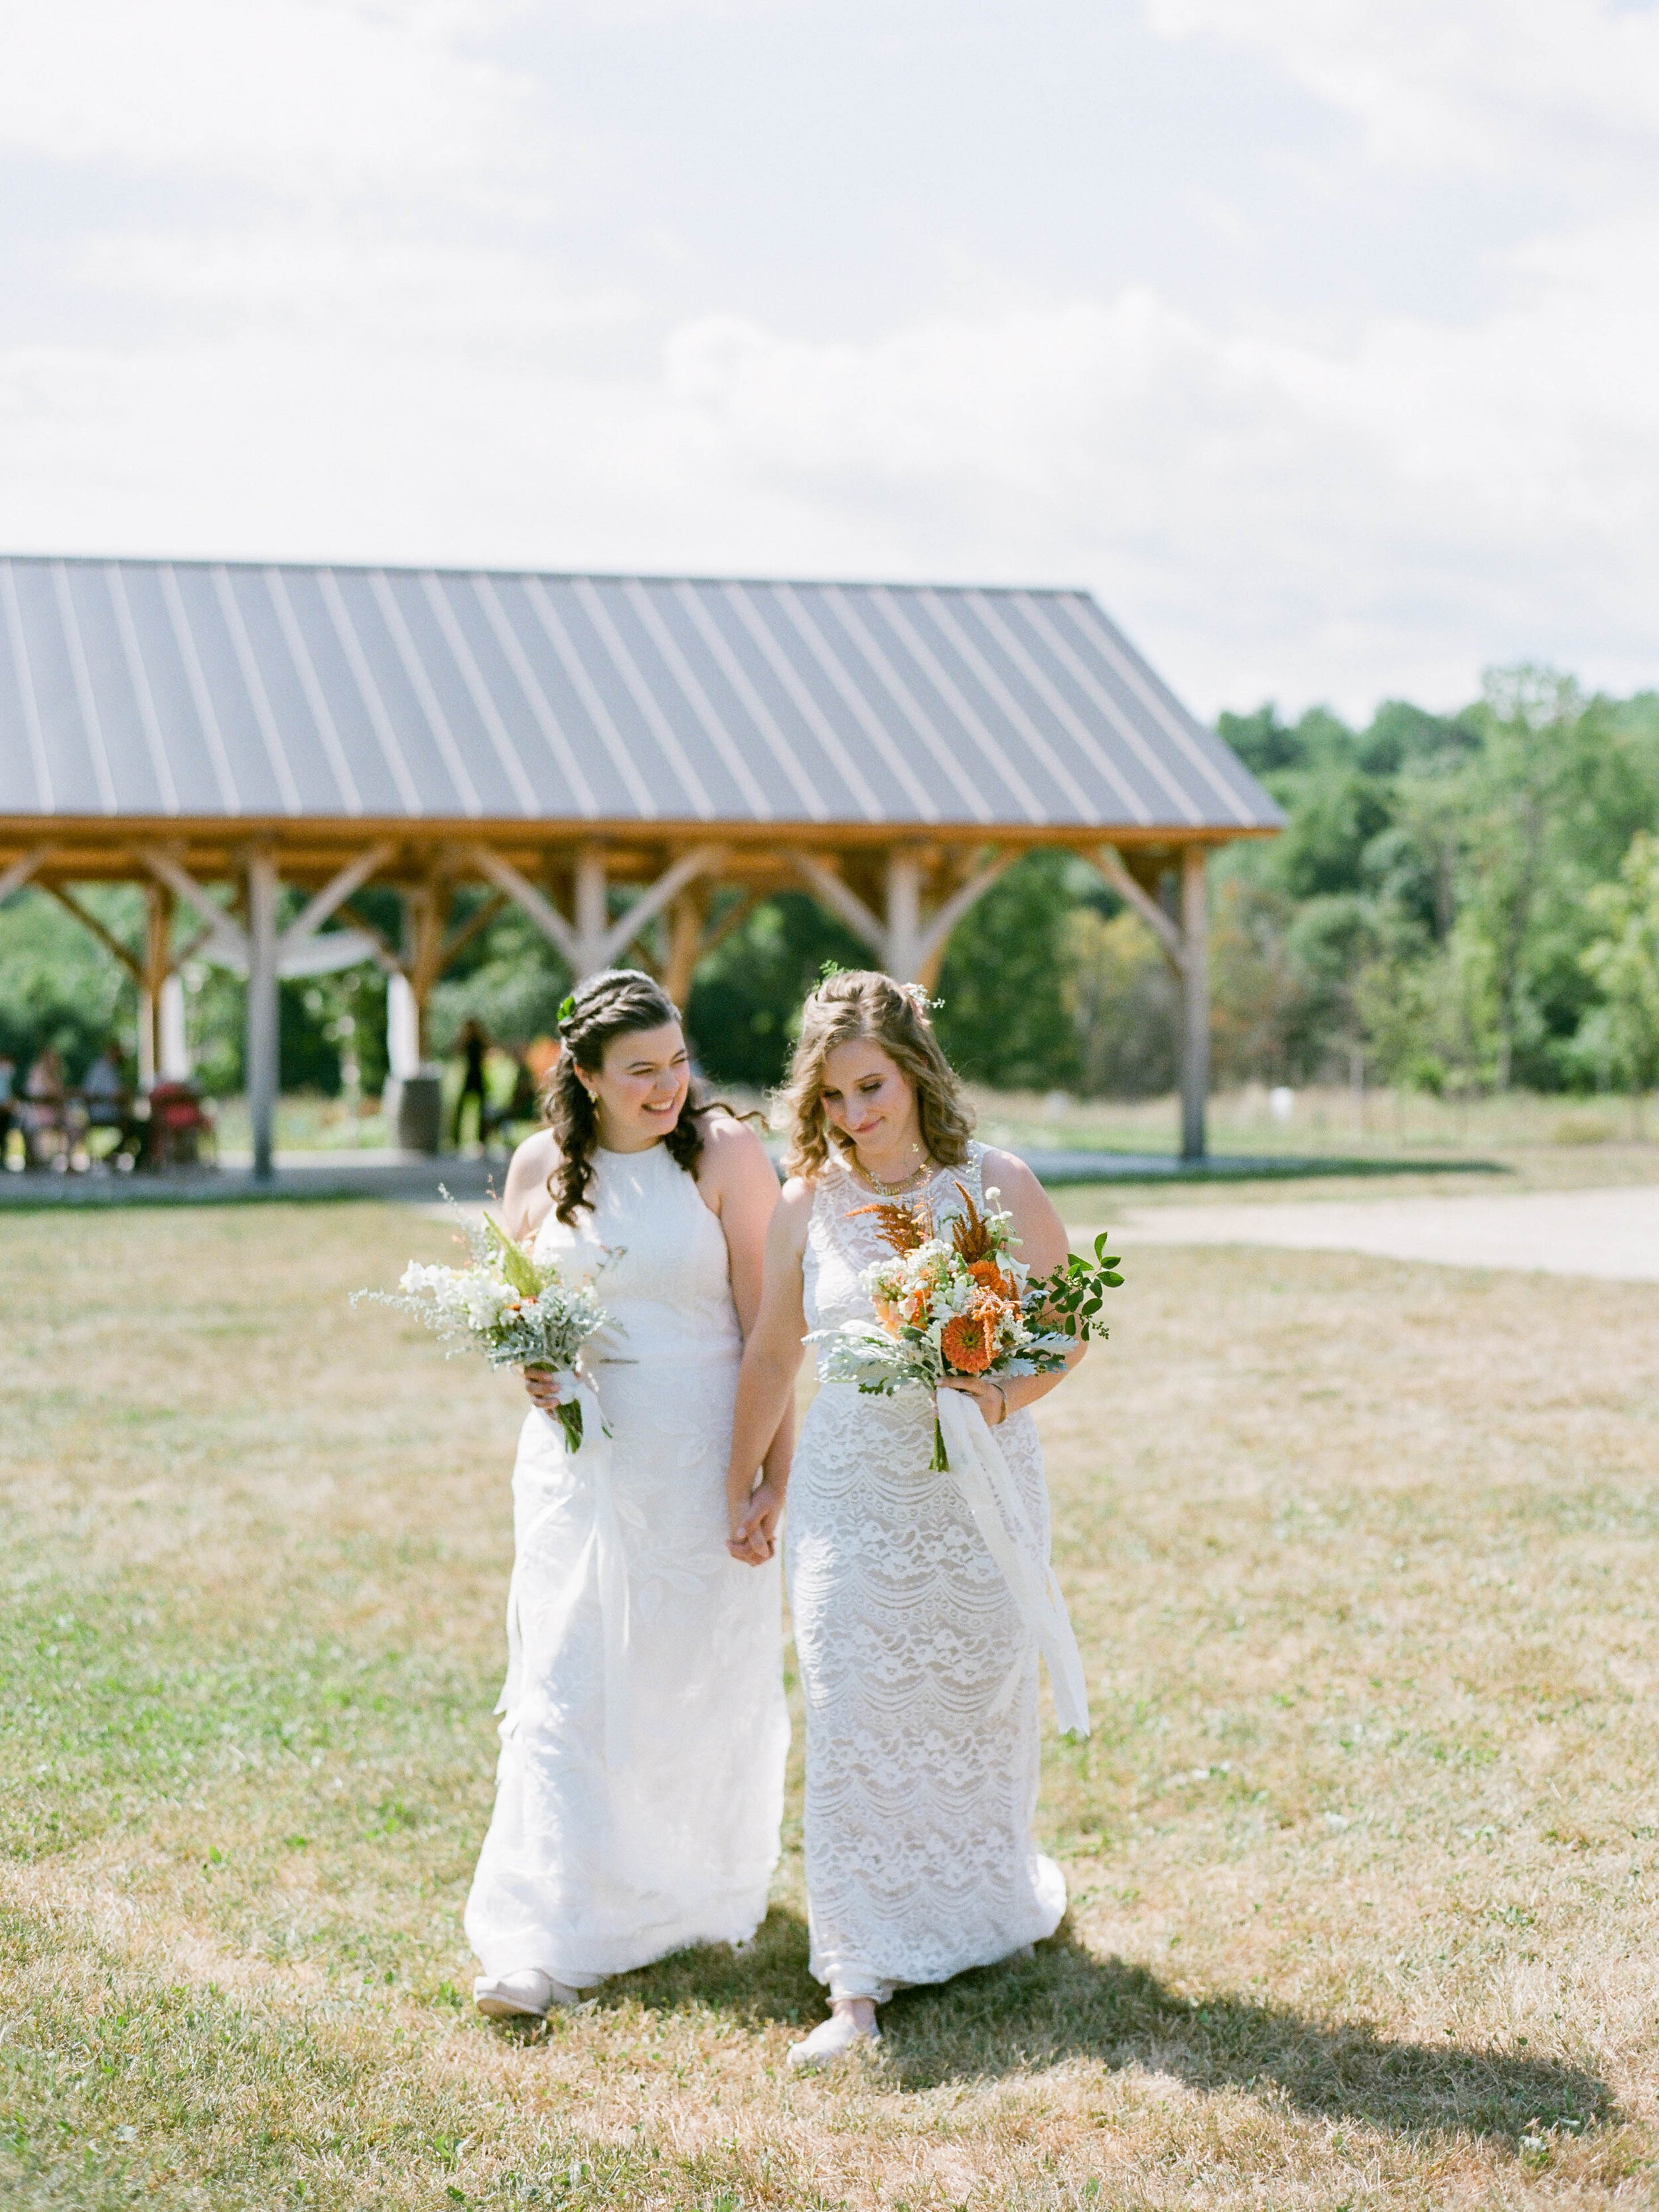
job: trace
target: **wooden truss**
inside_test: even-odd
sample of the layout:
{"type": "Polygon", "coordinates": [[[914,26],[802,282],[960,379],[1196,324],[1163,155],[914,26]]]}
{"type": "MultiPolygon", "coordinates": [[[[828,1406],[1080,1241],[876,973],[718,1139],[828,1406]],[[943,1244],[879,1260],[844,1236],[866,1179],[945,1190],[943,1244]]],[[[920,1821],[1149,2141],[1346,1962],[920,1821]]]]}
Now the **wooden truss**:
{"type": "Polygon", "coordinates": [[[422,1054],[430,991],[465,945],[510,902],[530,919],[577,978],[624,962],[648,966],[683,1004],[698,962],[763,899],[785,888],[805,889],[868,948],[872,963],[902,981],[934,981],[952,932],[1020,853],[1042,844],[1078,852],[1148,924],[1181,980],[1183,1000],[1182,1152],[1201,1158],[1209,1054],[1205,866],[1206,849],[1238,832],[1134,833],[1103,844],[1079,833],[1016,828],[963,831],[724,825],[718,841],[691,825],[436,824],[310,821],[256,824],[54,823],[49,842],[0,822],[0,900],[32,880],[56,897],[132,973],[141,997],[139,1058],[144,1078],[182,1072],[181,967],[204,959],[247,977],[246,1062],[257,1173],[269,1173],[277,1073],[277,982],[283,977],[321,974],[373,960],[390,979],[396,1073],[407,1073],[422,1054]],[[122,945],[76,897],[74,885],[93,880],[139,882],[147,900],[143,951],[122,945]],[[404,927],[396,943],[353,906],[354,896],[371,884],[400,893],[404,927]],[[279,891],[283,884],[311,893],[301,912],[278,928],[279,891]],[[487,896],[458,917],[456,895],[483,887],[487,896]]]}

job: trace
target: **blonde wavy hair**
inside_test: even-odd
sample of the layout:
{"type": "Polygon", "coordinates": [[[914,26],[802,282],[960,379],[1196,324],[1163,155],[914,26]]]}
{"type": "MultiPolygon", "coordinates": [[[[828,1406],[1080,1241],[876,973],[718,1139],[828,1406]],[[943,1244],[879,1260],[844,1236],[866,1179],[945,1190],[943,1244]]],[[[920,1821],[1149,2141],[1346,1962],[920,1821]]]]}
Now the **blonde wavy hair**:
{"type": "Polygon", "coordinates": [[[926,1014],[926,994],[877,971],[848,971],[830,975],[805,1000],[799,1037],[781,1097],[789,1115],[786,1166],[788,1174],[811,1179],[823,1170],[832,1139],[843,1152],[853,1150],[850,1139],[830,1128],[822,1102],[824,1062],[830,1051],[854,1040],[868,1039],[882,1047],[915,1089],[922,1141],[930,1158],[943,1166],[964,1164],[974,1119],[958,1078],[945,1056],[926,1014]]]}

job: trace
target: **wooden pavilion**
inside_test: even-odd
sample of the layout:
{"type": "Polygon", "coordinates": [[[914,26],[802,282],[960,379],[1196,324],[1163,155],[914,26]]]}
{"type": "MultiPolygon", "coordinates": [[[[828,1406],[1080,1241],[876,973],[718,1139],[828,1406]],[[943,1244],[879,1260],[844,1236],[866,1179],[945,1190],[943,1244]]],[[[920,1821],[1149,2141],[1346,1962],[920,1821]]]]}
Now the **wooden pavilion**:
{"type": "Polygon", "coordinates": [[[246,1062],[257,1174],[269,1175],[277,1071],[277,979],[374,961],[387,973],[393,1072],[419,1062],[427,996],[459,950],[509,901],[530,916],[578,977],[627,957],[653,966],[682,1001],[698,960],[761,899],[786,886],[808,890],[896,977],[931,981],[953,927],[1014,859],[1039,845],[1079,853],[1151,926],[1183,987],[1182,1152],[1202,1155],[1208,1068],[1206,854],[1223,842],[1276,832],[1283,816],[1228,748],[1190,714],[1084,592],[19,557],[0,561],[0,899],[32,881],[64,902],[132,970],[139,989],[142,1073],[184,1073],[181,966],[198,958],[246,975],[246,1062]],[[112,938],[75,895],[96,880],[143,884],[149,921],[142,956],[112,938]],[[395,942],[352,907],[366,885],[395,888],[404,919],[395,942]],[[489,895],[457,924],[453,895],[469,884],[489,895]],[[280,888],[310,895],[279,927],[280,888]]]}

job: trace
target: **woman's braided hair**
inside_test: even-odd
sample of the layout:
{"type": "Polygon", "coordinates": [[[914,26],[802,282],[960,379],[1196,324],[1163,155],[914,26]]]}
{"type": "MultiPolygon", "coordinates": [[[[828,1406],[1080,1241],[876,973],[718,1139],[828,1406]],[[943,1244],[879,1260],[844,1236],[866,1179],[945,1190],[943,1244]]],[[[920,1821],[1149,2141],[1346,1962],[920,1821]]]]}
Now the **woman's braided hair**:
{"type": "MultiPolygon", "coordinates": [[[[563,1048],[547,1077],[541,1103],[560,1157],[547,1184],[559,1219],[572,1224],[576,1209],[587,1203],[593,1173],[592,1155],[598,1145],[598,1108],[576,1072],[599,1073],[609,1043],[617,1036],[681,1022],[680,1011],[660,985],[647,974],[632,969],[607,969],[587,978],[566,998],[560,1010],[558,1029],[563,1048]]],[[[679,1167],[695,1177],[704,1145],[702,1116],[711,1110],[728,1110],[702,1097],[695,1083],[674,1127],[663,1137],[664,1146],[679,1167]]]]}

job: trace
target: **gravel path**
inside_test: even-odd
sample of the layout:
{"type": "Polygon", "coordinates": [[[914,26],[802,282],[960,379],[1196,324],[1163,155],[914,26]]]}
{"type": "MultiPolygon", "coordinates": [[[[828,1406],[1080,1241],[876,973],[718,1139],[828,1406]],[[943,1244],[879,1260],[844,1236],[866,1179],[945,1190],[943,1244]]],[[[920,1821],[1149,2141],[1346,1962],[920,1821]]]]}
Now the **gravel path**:
{"type": "Polygon", "coordinates": [[[1113,1227],[1124,1243],[1259,1245],[1298,1249],[1349,1251],[1401,1260],[1659,1283],[1659,1186],[1495,1195],[1432,1197],[1127,1209],[1113,1227]]]}

